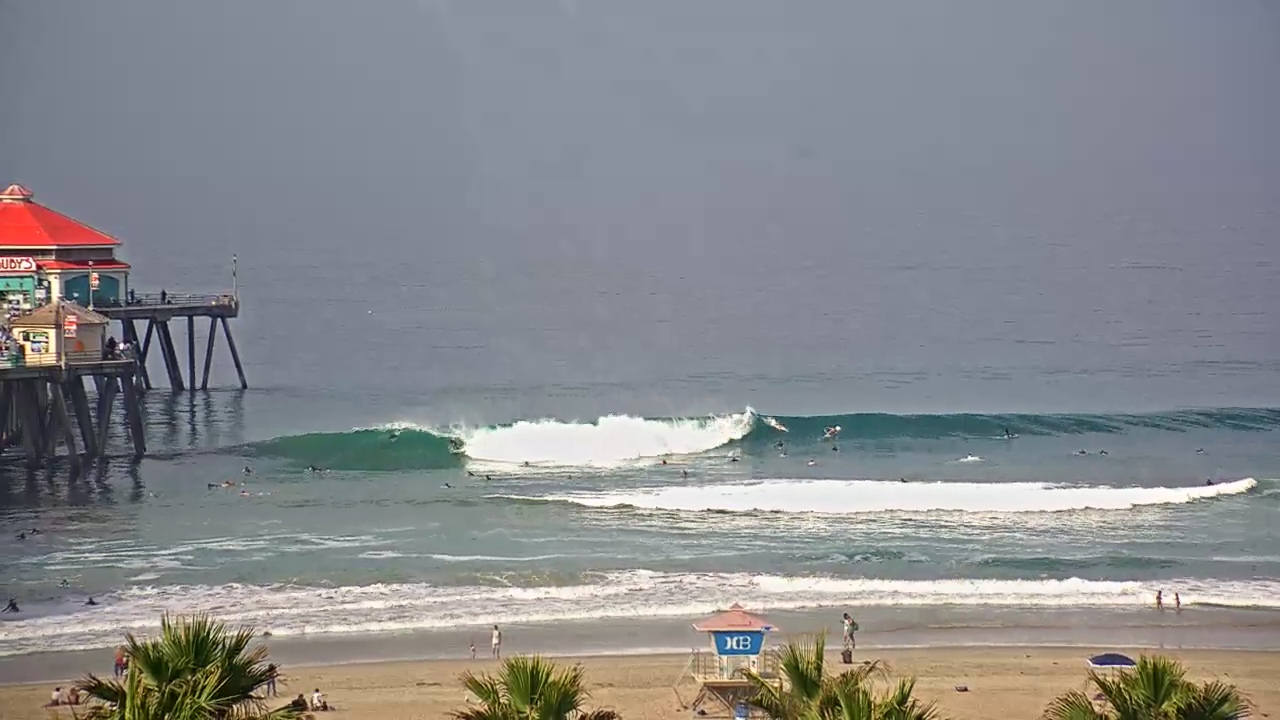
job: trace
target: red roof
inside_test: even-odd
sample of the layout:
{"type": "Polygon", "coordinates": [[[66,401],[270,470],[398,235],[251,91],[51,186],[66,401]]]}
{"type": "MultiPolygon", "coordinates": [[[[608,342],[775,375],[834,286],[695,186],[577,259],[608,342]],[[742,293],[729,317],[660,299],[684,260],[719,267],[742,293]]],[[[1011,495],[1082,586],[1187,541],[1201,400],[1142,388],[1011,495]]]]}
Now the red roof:
{"type": "Polygon", "coordinates": [[[762,617],[746,612],[739,604],[735,603],[726,611],[693,625],[694,629],[701,632],[732,631],[771,631],[777,629],[762,617]]]}
{"type": "Polygon", "coordinates": [[[121,244],[118,240],[77,221],[34,202],[32,192],[19,184],[12,184],[0,192],[0,248],[35,248],[58,247],[112,246],[121,244]]]}
{"type": "MultiPolygon", "coordinates": [[[[89,260],[37,260],[37,264],[41,270],[89,270],[89,260]]],[[[116,260],[94,260],[92,266],[94,271],[101,270],[105,271],[131,269],[129,264],[116,260]]]]}

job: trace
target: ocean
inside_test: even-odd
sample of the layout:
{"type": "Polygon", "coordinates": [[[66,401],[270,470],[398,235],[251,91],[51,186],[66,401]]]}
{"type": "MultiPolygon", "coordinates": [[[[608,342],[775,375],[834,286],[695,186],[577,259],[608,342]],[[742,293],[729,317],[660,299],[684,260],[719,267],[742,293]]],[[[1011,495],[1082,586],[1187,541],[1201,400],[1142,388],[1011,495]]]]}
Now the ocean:
{"type": "MultiPolygon", "coordinates": [[[[1151,609],[1156,591],[1182,599],[1181,625],[1275,623],[1280,606],[1280,244],[1280,105],[1271,7],[1205,13],[1195,3],[1037,11],[978,5],[935,24],[922,9],[720,3],[723,13],[644,4],[526,3],[506,14],[462,3],[370,8],[359,16],[192,10],[192,17],[114,9],[73,25],[25,5],[14,22],[54,22],[61,31],[11,37],[13,78],[33,71],[59,92],[40,113],[18,107],[0,144],[6,165],[44,203],[119,236],[138,292],[224,290],[235,252],[244,314],[232,323],[251,389],[236,391],[224,347],[215,349],[214,391],[146,395],[149,456],[135,467],[120,454],[74,480],[60,467],[28,474],[16,460],[0,466],[0,595],[17,598],[23,613],[0,616],[0,655],[111,647],[127,632],[151,632],[164,612],[207,612],[285,640],[460,632],[497,623],[535,634],[572,623],[681,622],[734,603],[788,618],[850,610],[883,628],[1021,628],[1032,641],[1061,619],[1104,627],[1175,622],[1151,609]],[[199,38],[237,36],[235,57],[199,38]],[[162,44],[194,26],[205,36],[162,44]]],[[[1247,640],[1280,648],[1274,631],[1247,640]]]]}

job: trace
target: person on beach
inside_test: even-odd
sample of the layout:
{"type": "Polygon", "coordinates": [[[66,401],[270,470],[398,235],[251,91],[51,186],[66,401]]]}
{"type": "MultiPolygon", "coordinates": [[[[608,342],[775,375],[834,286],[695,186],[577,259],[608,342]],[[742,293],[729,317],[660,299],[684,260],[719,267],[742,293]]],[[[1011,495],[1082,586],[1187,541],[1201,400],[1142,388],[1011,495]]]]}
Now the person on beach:
{"type": "Polygon", "coordinates": [[[1180,593],[1175,592],[1174,601],[1175,599],[1175,612],[1180,613],[1181,607],[1180,593]]]}
{"type": "Polygon", "coordinates": [[[311,711],[328,711],[330,708],[319,688],[316,688],[313,693],[311,700],[311,711]]]}
{"type": "Polygon", "coordinates": [[[277,680],[279,675],[278,668],[273,662],[267,665],[267,679],[265,687],[267,692],[273,697],[278,696],[277,691],[277,680]]]}
{"type": "Polygon", "coordinates": [[[855,634],[859,627],[857,623],[847,611],[843,616],[842,620],[843,632],[843,646],[845,650],[851,651],[856,648],[855,634]]]}
{"type": "Polygon", "coordinates": [[[500,651],[502,639],[501,632],[498,625],[494,625],[491,638],[492,656],[495,660],[500,658],[500,651]]]}
{"type": "Polygon", "coordinates": [[[127,667],[126,661],[125,648],[122,645],[115,650],[113,673],[116,678],[123,676],[127,667]]]}
{"type": "Polygon", "coordinates": [[[299,693],[295,699],[291,701],[288,707],[290,709],[300,713],[306,712],[309,708],[307,701],[302,693],[299,693]]]}
{"type": "Polygon", "coordinates": [[[1162,611],[1164,610],[1163,599],[1163,591],[1158,589],[1155,599],[1155,603],[1157,610],[1162,611]]]}
{"type": "Polygon", "coordinates": [[[477,655],[477,650],[473,640],[469,644],[470,656],[472,660],[475,660],[477,655]]]}

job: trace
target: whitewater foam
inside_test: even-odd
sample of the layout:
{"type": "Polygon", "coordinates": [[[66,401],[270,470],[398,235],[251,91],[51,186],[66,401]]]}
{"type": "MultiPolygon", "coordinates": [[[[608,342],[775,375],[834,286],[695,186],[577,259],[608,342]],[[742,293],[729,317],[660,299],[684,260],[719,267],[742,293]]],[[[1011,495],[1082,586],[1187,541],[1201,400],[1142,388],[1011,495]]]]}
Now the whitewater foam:
{"type": "Polygon", "coordinates": [[[1258,485],[1253,478],[1205,486],[1183,487],[1127,487],[1065,486],[1040,483],[906,482],[859,480],[810,480],[782,479],[746,484],[715,484],[548,495],[541,499],[568,502],[590,507],[632,507],[651,510],[686,511],[712,510],[737,512],[764,511],[798,513],[848,514],[897,511],[904,512],[953,511],[1002,513],[1053,512],[1073,510],[1119,510],[1148,505],[1178,504],[1248,492],[1258,485]]]}
{"type": "Polygon", "coordinates": [[[205,612],[228,622],[249,624],[278,636],[375,632],[618,618],[670,618],[704,615],[737,601],[760,611],[838,606],[942,606],[1139,608],[1147,605],[1157,589],[1178,587],[1184,605],[1280,608],[1280,580],[1233,581],[1180,579],[1155,582],[1063,580],[893,580],[738,573],[667,573],[637,570],[592,575],[594,582],[562,586],[439,586],[417,583],[322,588],[281,585],[248,585],[135,587],[98,598],[102,604],[90,610],[76,606],[64,614],[33,615],[0,623],[0,655],[105,647],[118,643],[122,632],[147,633],[155,630],[162,614],[205,612]]]}
{"type": "Polygon", "coordinates": [[[499,463],[556,466],[586,466],[609,467],[645,459],[674,455],[690,455],[708,451],[744,437],[752,430],[755,422],[755,412],[748,408],[745,412],[728,415],[683,419],[650,419],[621,415],[604,416],[591,423],[565,422],[554,420],[522,421],[509,425],[457,431],[464,442],[464,453],[471,459],[499,463]]]}

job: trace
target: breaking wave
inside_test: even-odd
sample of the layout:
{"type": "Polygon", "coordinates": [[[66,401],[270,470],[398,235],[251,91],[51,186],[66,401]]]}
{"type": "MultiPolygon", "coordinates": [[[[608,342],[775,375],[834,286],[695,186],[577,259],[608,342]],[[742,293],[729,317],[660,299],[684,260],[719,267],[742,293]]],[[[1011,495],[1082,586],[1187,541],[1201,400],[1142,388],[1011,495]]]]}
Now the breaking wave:
{"type": "Polygon", "coordinates": [[[325,588],[290,585],[180,585],[157,587],[133,587],[100,597],[101,605],[0,623],[0,656],[50,650],[90,649],[115,645],[123,632],[154,632],[163,613],[206,613],[235,624],[245,623],[278,636],[361,633],[618,618],[690,617],[708,614],[737,601],[760,611],[846,606],[972,606],[1046,608],[1136,608],[1148,605],[1157,589],[1178,588],[1184,605],[1280,608],[1280,581],[1262,579],[1239,581],[1185,579],[1157,581],[1098,581],[1075,578],[1026,580],[966,579],[903,580],[741,573],[678,573],[634,570],[588,574],[573,584],[525,586],[441,586],[422,583],[382,584],[325,588]]]}
{"type": "Polygon", "coordinates": [[[774,512],[840,514],[947,511],[1002,513],[1055,512],[1074,510],[1119,510],[1142,506],[1179,504],[1249,492],[1258,485],[1253,478],[1207,486],[1179,487],[1125,487],[1065,486],[1040,483],[904,482],[861,480],[773,480],[756,483],[671,486],[613,491],[583,492],[544,496],[540,500],[566,502],[597,508],[626,507],[653,510],[680,511],[774,512]]]}
{"type": "Polygon", "coordinates": [[[1280,409],[1203,409],[1147,414],[930,414],[902,415],[871,413],[819,416],[778,416],[773,419],[790,431],[783,433],[763,421],[764,416],[747,407],[743,412],[691,418],[646,418],[613,414],[588,422],[541,419],[478,427],[438,427],[398,424],[369,429],[287,436],[249,445],[249,453],[284,459],[299,466],[312,465],[338,470],[401,470],[457,467],[468,459],[498,463],[552,466],[610,466],[648,458],[704,453],[737,442],[744,454],[773,452],[771,445],[781,438],[794,448],[820,444],[824,428],[839,425],[842,441],[951,438],[1002,441],[1006,432],[1023,437],[1121,433],[1134,430],[1181,432],[1197,429],[1255,432],[1280,430],[1280,409]]]}

